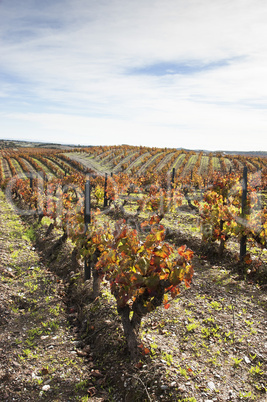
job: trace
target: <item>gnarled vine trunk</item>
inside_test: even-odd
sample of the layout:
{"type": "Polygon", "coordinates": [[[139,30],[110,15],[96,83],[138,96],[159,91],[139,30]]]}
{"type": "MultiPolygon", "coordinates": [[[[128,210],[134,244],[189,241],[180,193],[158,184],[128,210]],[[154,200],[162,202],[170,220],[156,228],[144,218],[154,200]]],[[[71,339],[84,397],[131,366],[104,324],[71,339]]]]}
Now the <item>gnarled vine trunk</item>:
{"type": "Polygon", "coordinates": [[[127,342],[127,346],[130,353],[131,359],[132,361],[136,361],[138,357],[138,336],[142,317],[140,315],[139,317],[135,314],[136,316],[134,320],[130,318],[130,309],[128,305],[127,305],[122,308],[118,308],[118,312],[121,317],[124,333],[127,342]]]}
{"type": "MultiPolygon", "coordinates": [[[[124,332],[125,338],[126,336],[127,345],[132,361],[136,361],[138,358],[139,331],[140,329],[142,319],[145,315],[151,311],[151,307],[149,310],[144,303],[150,300],[151,302],[150,296],[147,291],[143,295],[138,297],[134,302],[131,310],[128,304],[122,307],[117,306],[118,313],[121,317],[124,332]],[[133,312],[132,318],[130,320],[130,313],[133,312]]],[[[152,310],[159,306],[161,305],[163,300],[164,294],[164,286],[159,285],[157,290],[156,295],[153,299],[152,310]]]]}

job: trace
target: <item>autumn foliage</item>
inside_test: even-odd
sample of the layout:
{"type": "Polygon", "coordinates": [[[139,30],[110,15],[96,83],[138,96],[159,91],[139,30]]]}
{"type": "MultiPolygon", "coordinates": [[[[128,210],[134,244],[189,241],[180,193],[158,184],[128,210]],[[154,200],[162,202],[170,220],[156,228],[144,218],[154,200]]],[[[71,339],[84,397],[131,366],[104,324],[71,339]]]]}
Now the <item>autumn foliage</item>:
{"type": "Polygon", "coordinates": [[[142,241],[137,231],[127,226],[123,221],[117,222],[112,241],[109,243],[109,247],[102,252],[95,266],[100,276],[110,283],[110,289],[116,300],[118,313],[121,315],[124,331],[132,358],[137,355],[138,333],[143,316],[152,311],[163,303],[166,309],[170,306],[168,302],[168,294],[173,298],[179,294],[179,285],[183,282],[188,288],[193,274],[191,262],[193,252],[185,246],[176,249],[164,240],[165,234],[164,226],[158,224],[158,218],[154,217],[148,222],[144,222],[143,226],[150,225],[150,231],[142,241]]]}

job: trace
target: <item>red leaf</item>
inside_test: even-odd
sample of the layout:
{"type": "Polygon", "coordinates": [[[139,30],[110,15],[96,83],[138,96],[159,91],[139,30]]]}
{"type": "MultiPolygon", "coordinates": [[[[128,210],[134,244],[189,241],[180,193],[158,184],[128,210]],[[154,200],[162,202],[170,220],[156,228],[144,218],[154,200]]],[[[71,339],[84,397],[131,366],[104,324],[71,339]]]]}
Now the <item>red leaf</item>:
{"type": "Polygon", "coordinates": [[[144,348],[142,353],[145,355],[149,355],[150,353],[150,352],[149,348],[145,347],[147,348],[144,348]]]}
{"type": "Polygon", "coordinates": [[[143,367],[143,363],[142,362],[138,362],[135,366],[136,368],[141,369],[143,367]]]}

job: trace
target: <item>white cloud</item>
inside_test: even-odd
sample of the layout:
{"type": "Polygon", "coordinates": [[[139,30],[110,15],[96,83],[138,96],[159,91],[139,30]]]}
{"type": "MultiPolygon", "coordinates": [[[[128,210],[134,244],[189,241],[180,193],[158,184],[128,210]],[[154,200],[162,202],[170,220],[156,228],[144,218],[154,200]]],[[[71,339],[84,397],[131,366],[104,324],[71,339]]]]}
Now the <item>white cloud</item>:
{"type": "Polygon", "coordinates": [[[35,139],[26,134],[38,129],[40,134],[37,140],[55,142],[55,137],[61,143],[75,143],[96,145],[105,144],[110,145],[128,143],[132,145],[142,145],[164,147],[183,147],[193,149],[203,148],[213,150],[224,150],[235,149],[250,150],[250,144],[249,139],[257,132],[259,136],[259,142],[255,144],[254,149],[258,150],[265,149],[266,142],[267,119],[263,110],[257,110],[250,114],[246,110],[230,111],[226,108],[220,108],[215,105],[206,105],[200,104],[193,109],[190,102],[176,104],[176,112],[178,116],[179,126],[176,120],[172,120],[173,112],[170,105],[170,112],[163,124],[161,119],[153,109],[148,116],[141,116],[130,121],[121,119],[109,118],[105,119],[61,114],[39,114],[35,113],[11,115],[9,117],[10,124],[19,127],[27,127],[29,131],[23,131],[24,138],[35,139]],[[241,119],[244,126],[242,136],[239,131],[241,119]],[[164,124],[167,119],[170,125],[164,124]],[[202,146],[204,138],[205,147],[202,146]],[[187,125],[190,120],[192,125],[187,125]]]}
{"type": "Polygon", "coordinates": [[[159,146],[217,149],[267,149],[266,131],[267,123],[264,111],[267,105],[267,85],[265,77],[267,69],[266,26],[267,3],[260,0],[226,0],[218,2],[206,0],[149,0],[143,1],[97,0],[57,0],[42,2],[13,0],[0,3],[0,34],[1,58],[0,77],[2,72],[0,100],[2,113],[0,125],[2,135],[17,137],[22,133],[34,136],[50,136],[56,141],[87,143],[134,143],[159,146]],[[215,62],[214,68],[203,69],[196,73],[157,76],[133,73],[133,68],[150,66],[162,62],[204,66],[215,62]],[[86,133],[95,133],[97,141],[92,137],[86,133]],[[17,126],[17,121],[21,121],[20,132],[17,126]],[[234,139],[243,137],[243,143],[234,139]]]}

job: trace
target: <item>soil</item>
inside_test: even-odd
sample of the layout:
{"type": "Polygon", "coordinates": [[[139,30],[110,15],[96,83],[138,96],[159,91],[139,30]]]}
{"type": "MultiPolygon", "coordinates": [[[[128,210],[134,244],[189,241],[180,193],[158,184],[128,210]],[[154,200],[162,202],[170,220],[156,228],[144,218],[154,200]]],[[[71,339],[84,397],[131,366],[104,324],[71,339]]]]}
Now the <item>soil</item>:
{"type": "Polygon", "coordinates": [[[0,394],[0,401],[114,401],[118,402],[171,401],[266,401],[266,362],[267,350],[266,327],[266,287],[245,279],[234,269],[231,253],[222,260],[215,258],[213,253],[202,253],[199,244],[189,243],[194,252],[194,278],[190,289],[181,288],[181,293],[168,310],[160,307],[143,320],[140,336],[140,360],[136,363],[131,362],[114,300],[107,286],[103,284],[101,297],[92,300],[92,280],[84,281],[82,261],[75,262],[72,244],[68,240],[59,242],[63,233],[55,229],[46,236],[48,224],[44,218],[39,225],[32,217],[26,219],[16,216],[6,201],[4,195],[0,192],[0,394]]]}

